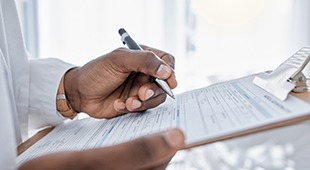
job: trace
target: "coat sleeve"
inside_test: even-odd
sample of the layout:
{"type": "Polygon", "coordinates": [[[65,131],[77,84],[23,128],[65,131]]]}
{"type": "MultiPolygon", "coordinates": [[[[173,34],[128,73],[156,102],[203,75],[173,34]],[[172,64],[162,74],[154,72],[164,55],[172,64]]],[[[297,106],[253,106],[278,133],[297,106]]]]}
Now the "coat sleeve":
{"type": "Polygon", "coordinates": [[[61,78],[66,71],[74,66],[68,63],[62,61],[58,59],[50,58],[48,59],[37,59],[29,61],[30,68],[29,75],[30,73],[29,100],[29,126],[30,130],[38,129],[49,125],[53,126],[63,122],[64,118],[57,113],[56,108],[56,97],[57,91],[59,84],[61,78]]]}

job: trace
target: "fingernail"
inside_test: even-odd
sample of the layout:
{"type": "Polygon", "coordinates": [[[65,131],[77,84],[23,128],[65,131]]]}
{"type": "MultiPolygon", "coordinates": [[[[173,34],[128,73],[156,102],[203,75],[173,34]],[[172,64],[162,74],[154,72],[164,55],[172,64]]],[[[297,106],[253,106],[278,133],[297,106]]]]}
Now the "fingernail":
{"type": "Polygon", "coordinates": [[[133,100],[132,105],[132,109],[136,109],[140,107],[141,107],[142,103],[138,100],[133,100]]]}
{"type": "Polygon", "coordinates": [[[158,69],[157,72],[157,74],[164,78],[168,78],[169,76],[170,70],[166,65],[162,64],[161,65],[158,69]]]}
{"type": "Polygon", "coordinates": [[[150,89],[147,89],[146,94],[146,100],[150,99],[154,94],[154,91],[150,89]]]}
{"type": "Polygon", "coordinates": [[[121,102],[117,102],[116,104],[116,108],[119,110],[122,110],[126,108],[126,107],[125,103],[121,102]]]}
{"type": "Polygon", "coordinates": [[[164,136],[168,144],[172,147],[176,147],[182,145],[183,145],[183,138],[181,134],[180,136],[180,133],[175,130],[170,130],[166,132],[165,131],[164,136]]]}

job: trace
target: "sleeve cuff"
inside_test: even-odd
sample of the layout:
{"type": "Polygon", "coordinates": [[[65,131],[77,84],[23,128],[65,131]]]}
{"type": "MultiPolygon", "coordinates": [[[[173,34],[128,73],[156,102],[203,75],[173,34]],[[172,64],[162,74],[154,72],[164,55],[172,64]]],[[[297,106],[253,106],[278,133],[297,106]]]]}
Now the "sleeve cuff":
{"type": "Polygon", "coordinates": [[[45,126],[53,126],[58,124],[62,122],[65,118],[57,113],[56,106],[56,96],[60,80],[64,73],[71,68],[76,66],[62,61],[58,59],[50,58],[46,59],[38,59],[30,60],[30,71],[29,108],[29,129],[37,129],[41,128],[45,126]]]}

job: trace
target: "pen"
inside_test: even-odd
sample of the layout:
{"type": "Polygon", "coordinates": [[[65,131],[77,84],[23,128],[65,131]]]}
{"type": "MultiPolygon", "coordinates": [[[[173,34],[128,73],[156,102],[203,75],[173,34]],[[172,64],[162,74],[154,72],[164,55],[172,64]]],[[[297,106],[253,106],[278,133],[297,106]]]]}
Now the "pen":
{"type": "MultiPolygon", "coordinates": [[[[122,28],[118,31],[121,37],[122,42],[127,45],[129,49],[136,50],[143,50],[129,35],[125,30],[125,29],[122,28]]],[[[157,84],[160,87],[171,97],[174,99],[175,99],[174,95],[172,91],[166,81],[153,77],[154,80],[157,84]]]]}

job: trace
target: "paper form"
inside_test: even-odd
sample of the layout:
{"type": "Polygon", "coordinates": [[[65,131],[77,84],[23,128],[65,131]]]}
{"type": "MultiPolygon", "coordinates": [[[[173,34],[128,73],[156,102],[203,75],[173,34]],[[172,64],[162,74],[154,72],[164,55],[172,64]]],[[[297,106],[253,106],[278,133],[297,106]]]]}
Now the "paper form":
{"type": "Polygon", "coordinates": [[[254,76],[250,76],[221,83],[176,95],[176,100],[168,98],[166,102],[156,108],[148,110],[142,113],[131,113],[111,119],[101,119],[86,118],[65,123],[56,127],[47,135],[27,150],[17,158],[17,162],[20,163],[37,156],[48,153],[67,150],[80,150],[111,145],[124,142],[136,138],[140,136],[158,132],[171,128],[177,127],[182,129],[186,137],[186,144],[189,146],[211,139],[266,125],[276,122],[310,114],[310,105],[307,103],[293,96],[289,96],[286,101],[281,101],[259,87],[252,83],[254,76]]]}

